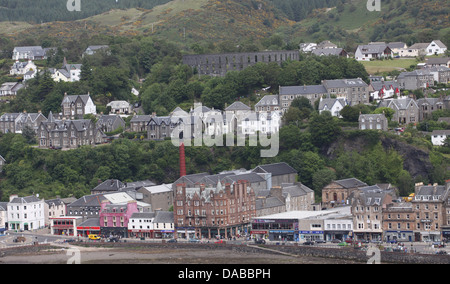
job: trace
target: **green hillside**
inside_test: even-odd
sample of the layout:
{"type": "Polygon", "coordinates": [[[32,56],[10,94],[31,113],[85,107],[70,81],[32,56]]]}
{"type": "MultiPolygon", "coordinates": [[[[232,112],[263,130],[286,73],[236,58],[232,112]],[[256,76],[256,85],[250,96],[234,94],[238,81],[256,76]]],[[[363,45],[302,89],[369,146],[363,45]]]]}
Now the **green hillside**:
{"type": "MultiPolygon", "coordinates": [[[[267,49],[271,44],[259,44],[271,37],[296,47],[299,42],[330,40],[352,51],[360,43],[371,41],[403,41],[409,44],[439,38],[450,45],[450,25],[449,20],[450,2],[445,0],[382,0],[381,11],[370,12],[367,8],[367,0],[240,0],[175,0],[168,2],[164,0],[155,0],[143,5],[143,1],[128,1],[135,4],[125,8],[121,7],[117,8],[112,4],[106,7],[93,6],[91,15],[76,14],[77,19],[73,20],[66,19],[32,26],[28,23],[24,24],[24,18],[8,13],[8,20],[0,24],[2,33],[15,39],[57,37],[62,40],[75,40],[81,37],[91,37],[97,35],[151,35],[163,38],[187,47],[197,44],[218,44],[225,42],[235,46],[250,42],[254,43],[253,49],[267,49]],[[108,8],[107,12],[101,11],[108,8]]],[[[39,15],[41,10],[37,9],[32,15],[39,15]]],[[[5,12],[7,8],[0,8],[0,15],[5,12]]],[[[10,0],[2,0],[0,6],[5,7],[4,3],[10,0]]],[[[61,11],[55,8],[49,11],[61,11]]],[[[54,19],[60,19],[55,14],[54,19]]]]}

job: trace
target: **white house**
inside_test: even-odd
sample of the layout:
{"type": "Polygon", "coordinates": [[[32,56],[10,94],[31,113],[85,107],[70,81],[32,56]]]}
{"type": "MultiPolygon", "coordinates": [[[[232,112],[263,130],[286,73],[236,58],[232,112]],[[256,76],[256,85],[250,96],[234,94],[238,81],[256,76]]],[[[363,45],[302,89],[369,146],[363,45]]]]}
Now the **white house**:
{"type": "Polygon", "coordinates": [[[381,44],[376,44],[362,45],[358,46],[358,47],[355,53],[355,59],[358,61],[367,61],[384,58],[394,57],[394,54],[392,50],[387,44],[383,43],[381,44]]]}
{"type": "Polygon", "coordinates": [[[10,200],[7,205],[8,211],[8,225],[10,230],[22,230],[27,231],[36,230],[45,226],[44,200],[38,198],[38,196],[19,197],[16,195],[11,195],[10,200]]]}
{"type": "Polygon", "coordinates": [[[347,104],[344,98],[337,99],[335,98],[325,98],[325,99],[321,97],[320,100],[318,109],[320,114],[324,111],[329,111],[332,115],[333,116],[341,118],[340,113],[340,112],[347,104]]]}
{"type": "Polygon", "coordinates": [[[402,49],[400,49],[399,54],[400,57],[414,57],[423,56],[427,54],[427,51],[426,51],[429,44],[430,43],[416,43],[409,47],[402,49]]]}
{"type": "Polygon", "coordinates": [[[305,53],[310,52],[311,52],[315,49],[317,48],[317,44],[315,43],[301,43],[300,46],[300,51],[305,53]]]}
{"type": "Polygon", "coordinates": [[[17,61],[12,65],[10,72],[10,75],[24,75],[28,72],[30,71],[34,71],[33,74],[35,74],[37,70],[37,66],[34,64],[32,60],[21,62],[19,60],[15,60],[17,61]]]}
{"type": "Polygon", "coordinates": [[[0,202],[0,235],[3,235],[6,230],[7,216],[7,202],[0,202]]]}
{"type": "Polygon", "coordinates": [[[266,134],[277,133],[281,127],[282,119],[282,115],[280,111],[273,111],[269,112],[253,112],[251,113],[241,121],[242,134],[247,135],[253,135],[259,132],[266,134]]]}
{"type": "Polygon", "coordinates": [[[44,49],[40,46],[25,46],[21,47],[16,47],[13,49],[13,53],[12,60],[28,59],[35,60],[42,59],[46,59],[46,53],[44,49]]]}
{"type": "Polygon", "coordinates": [[[83,55],[92,55],[96,53],[98,51],[103,49],[104,50],[108,49],[110,47],[107,45],[91,45],[93,46],[88,46],[85,51],[83,55]]]}
{"type": "Polygon", "coordinates": [[[11,96],[16,96],[18,91],[24,87],[24,85],[20,83],[16,82],[5,82],[7,83],[3,83],[0,87],[0,97],[11,96]]]}
{"type": "Polygon", "coordinates": [[[125,114],[127,115],[132,113],[132,107],[130,103],[126,101],[112,101],[106,105],[111,108],[110,114],[125,114]]]}
{"type": "Polygon", "coordinates": [[[434,40],[428,45],[426,49],[427,53],[428,56],[435,55],[443,54],[446,52],[447,48],[448,47],[439,40],[434,40]]]}
{"type": "Polygon", "coordinates": [[[58,69],[50,68],[49,70],[54,81],[59,82],[63,81],[64,82],[75,82],[80,80],[81,74],[81,70],[82,64],[67,64],[66,60],[65,59],[62,68],[58,69]]]}
{"type": "Polygon", "coordinates": [[[373,101],[378,101],[384,99],[392,98],[395,96],[399,97],[401,93],[400,92],[400,88],[397,82],[393,81],[372,81],[369,87],[370,96],[373,101]]]}
{"type": "Polygon", "coordinates": [[[450,130],[434,130],[431,135],[431,141],[434,146],[443,146],[444,144],[444,142],[450,134],[450,130]]]}

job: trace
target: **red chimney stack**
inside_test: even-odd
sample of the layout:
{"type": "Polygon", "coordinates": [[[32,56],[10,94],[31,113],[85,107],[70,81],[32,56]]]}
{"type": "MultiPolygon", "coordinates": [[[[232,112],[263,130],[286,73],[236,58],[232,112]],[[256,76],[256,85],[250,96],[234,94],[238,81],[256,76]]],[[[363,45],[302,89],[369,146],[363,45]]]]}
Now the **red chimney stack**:
{"type": "Polygon", "coordinates": [[[181,143],[180,148],[180,177],[186,176],[186,172],[185,157],[185,152],[184,143],[181,143]]]}

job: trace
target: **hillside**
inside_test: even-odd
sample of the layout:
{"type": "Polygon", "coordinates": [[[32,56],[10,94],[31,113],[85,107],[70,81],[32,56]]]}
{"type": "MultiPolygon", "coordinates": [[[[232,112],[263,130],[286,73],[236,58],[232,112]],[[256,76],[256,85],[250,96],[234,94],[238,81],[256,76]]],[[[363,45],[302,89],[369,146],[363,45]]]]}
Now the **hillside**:
{"type": "MultiPolygon", "coordinates": [[[[445,43],[449,43],[450,24],[449,20],[450,2],[443,0],[387,0],[382,2],[381,11],[368,12],[366,0],[285,0],[174,0],[169,2],[165,0],[153,0],[144,5],[137,1],[127,1],[128,7],[111,5],[95,6],[90,13],[72,12],[71,17],[77,17],[73,20],[69,17],[57,21],[30,26],[31,24],[13,20],[24,20],[19,16],[9,16],[8,21],[0,24],[1,31],[14,39],[56,37],[68,40],[75,40],[81,37],[99,35],[151,35],[163,38],[187,47],[195,43],[217,43],[227,41],[239,45],[247,41],[258,41],[273,36],[279,36],[286,44],[313,41],[331,40],[350,50],[354,49],[357,44],[370,41],[403,41],[409,44],[441,38],[445,43]]],[[[0,14],[5,12],[6,8],[0,8],[0,14]]],[[[60,7],[51,11],[61,11],[60,7]]],[[[60,19],[57,14],[53,18],[60,19]]],[[[40,10],[32,14],[38,14],[40,10]]]]}

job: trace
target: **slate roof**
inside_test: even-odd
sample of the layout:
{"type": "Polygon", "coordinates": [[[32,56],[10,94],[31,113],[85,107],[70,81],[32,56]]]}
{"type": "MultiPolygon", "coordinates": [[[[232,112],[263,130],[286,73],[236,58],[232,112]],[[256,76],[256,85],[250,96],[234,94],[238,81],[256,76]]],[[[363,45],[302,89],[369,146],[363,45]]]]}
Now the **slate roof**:
{"type": "Polygon", "coordinates": [[[225,111],[236,111],[240,110],[247,111],[251,110],[251,108],[245,104],[239,101],[236,101],[225,109],[225,111]]]}
{"type": "Polygon", "coordinates": [[[327,56],[339,56],[343,53],[346,54],[345,50],[342,48],[319,48],[312,51],[312,54],[320,56],[322,55],[327,56]]]}
{"type": "Polygon", "coordinates": [[[361,78],[357,78],[355,79],[345,79],[329,80],[325,80],[323,81],[324,85],[327,89],[332,88],[340,88],[359,87],[368,87],[368,86],[361,78]]]}
{"type": "Polygon", "coordinates": [[[367,186],[367,184],[355,178],[347,178],[349,179],[345,179],[333,181],[345,188],[354,188],[358,187],[367,186]]]}
{"type": "Polygon", "coordinates": [[[174,223],[174,216],[173,212],[163,211],[158,211],[157,213],[156,211],[156,216],[153,222],[156,223],[174,223]]]}
{"type": "Polygon", "coordinates": [[[78,98],[82,98],[81,99],[85,105],[87,105],[86,104],[90,98],[90,95],[88,94],[84,95],[65,95],[62,101],[61,106],[65,103],[75,103],[78,98]]]}
{"type": "Polygon", "coordinates": [[[276,176],[281,175],[290,174],[294,173],[297,174],[297,171],[285,162],[270,164],[269,164],[257,166],[252,172],[267,173],[272,173],[272,176],[276,176]]]}
{"type": "Polygon", "coordinates": [[[292,197],[307,195],[305,194],[309,193],[313,192],[313,190],[303,184],[299,183],[291,184],[287,184],[283,183],[281,187],[282,187],[283,196],[285,193],[289,193],[292,197]]]}
{"type": "Polygon", "coordinates": [[[117,191],[121,188],[125,187],[125,184],[120,181],[116,179],[109,179],[104,181],[95,187],[92,191],[113,191],[117,191]]]}
{"type": "Polygon", "coordinates": [[[101,206],[101,202],[109,199],[105,198],[103,194],[94,194],[92,195],[86,195],[69,204],[68,206],[83,207],[83,206],[88,207],[99,207],[101,206]]]}
{"type": "Polygon", "coordinates": [[[77,227],[100,227],[100,219],[98,218],[89,218],[78,225],[77,227]]]}
{"type": "Polygon", "coordinates": [[[12,199],[9,203],[13,203],[20,204],[28,203],[39,202],[40,200],[40,199],[33,195],[32,196],[22,197],[16,197],[12,199]]]}
{"type": "Polygon", "coordinates": [[[260,106],[278,106],[279,104],[278,96],[276,95],[265,95],[255,106],[255,107],[260,106]]]}
{"type": "Polygon", "coordinates": [[[322,85],[307,85],[303,86],[292,86],[280,87],[280,95],[288,95],[307,94],[326,94],[327,92],[326,88],[322,85]]]}

